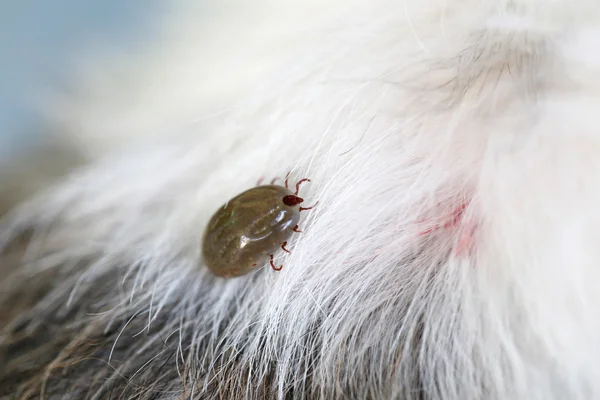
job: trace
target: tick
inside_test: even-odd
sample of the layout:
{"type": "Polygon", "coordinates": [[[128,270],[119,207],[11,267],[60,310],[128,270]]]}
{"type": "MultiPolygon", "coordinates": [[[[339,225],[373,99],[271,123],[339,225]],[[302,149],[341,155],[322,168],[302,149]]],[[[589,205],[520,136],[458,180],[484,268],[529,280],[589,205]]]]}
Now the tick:
{"type": "Polygon", "coordinates": [[[298,181],[294,192],[288,189],[288,178],[286,177],[284,186],[274,185],[275,180],[269,185],[257,186],[238,195],[221,207],[211,218],[204,232],[202,247],[203,261],[214,275],[222,277],[234,277],[243,275],[252,271],[267,258],[273,270],[280,271],[282,266],[276,267],[273,260],[274,253],[279,249],[290,252],[286,247],[288,240],[294,232],[301,232],[298,228],[300,212],[314,208],[298,206],[305,200],[298,196],[301,183],[311,181],[305,178],[298,181]]]}

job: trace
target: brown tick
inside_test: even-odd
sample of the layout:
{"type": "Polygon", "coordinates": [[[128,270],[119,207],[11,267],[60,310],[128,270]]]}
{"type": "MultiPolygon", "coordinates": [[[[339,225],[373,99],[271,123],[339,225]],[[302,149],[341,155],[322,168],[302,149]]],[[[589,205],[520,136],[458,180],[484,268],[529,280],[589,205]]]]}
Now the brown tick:
{"type": "Polygon", "coordinates": [[[288,190],[288,178],[286,177],[284,186],[274,185],[275,179],[269,185],[257,186],[242,193],[230,200],[213,215],[206,228],[203,237],[202,254],[204,262],[214,275],[222,277],[235,277],[251,272],[268,256],[272,270],[281,271],[282,266],[276,267],[273,261],[273,255],[279,248],[289,253],[286,245],[293,232],[299,232],[298,225],[301,211],[313,209],[298,206],[305,200],[298,196],[300,185],[311,180],[304,178],[297,182],[295,192],[288,190]]]}

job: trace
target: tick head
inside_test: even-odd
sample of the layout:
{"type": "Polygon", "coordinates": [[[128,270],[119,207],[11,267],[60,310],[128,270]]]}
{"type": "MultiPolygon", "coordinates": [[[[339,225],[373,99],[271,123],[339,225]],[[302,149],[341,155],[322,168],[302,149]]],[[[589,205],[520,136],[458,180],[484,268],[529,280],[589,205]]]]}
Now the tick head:
{"type": "Polygon", "coordinates": [[[295,195],[287,195],[283,197],[283,203],[287,206],[293,207],[303,202],[304,200],[301,198],[295,195]]]}

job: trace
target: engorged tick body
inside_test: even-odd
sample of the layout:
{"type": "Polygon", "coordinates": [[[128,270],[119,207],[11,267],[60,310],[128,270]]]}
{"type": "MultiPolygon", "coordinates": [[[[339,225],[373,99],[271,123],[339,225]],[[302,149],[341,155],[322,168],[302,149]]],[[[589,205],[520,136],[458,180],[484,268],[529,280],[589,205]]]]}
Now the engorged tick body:
{"type": "Polygon", "coordinates": [[[285,247],[287,241],[294,232],[301,232],[297,229],[300,216],[300,212],[311,208],[298,207],[304,200],[297,196],[299,184],[309,179],[303,179],[296,184],[296,194],[283,186],[273,185],[259,186],[248,190],[231,199],[214,214],[208,224],[204,233],[202,248],[203,261],[214,275],[222,277],[233,277],[242,275],[252,271],[269,259],[273,270],[281,270],[273,264],[273,255],[279,248],[289,252],[285,247]]]}

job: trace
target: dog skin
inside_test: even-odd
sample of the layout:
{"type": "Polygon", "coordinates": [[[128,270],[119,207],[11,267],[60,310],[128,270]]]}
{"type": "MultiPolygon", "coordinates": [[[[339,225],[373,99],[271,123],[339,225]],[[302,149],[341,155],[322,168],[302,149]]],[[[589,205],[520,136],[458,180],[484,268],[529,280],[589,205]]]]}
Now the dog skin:
{"type": "Polygon", "coordinates": [[[46,110],[54,141],[74,156],[67,175],[44,175],[19,199],[6,198],[0,234],[0,398],[5,399],[524,399],[591,399],[600,397],[600,290],[600,248],[595,238],[600,226],[600,77],[600,5],[595,1],[565,0],[385,0],[294,4],[264,0],[251,5],[228,0],[206,8],[187,2],[175,2],[139,53],[114,58],[100,53],[82,71],[77,92],[53,99],[46,110]],[[294,183],[306,177],[301,196],[315,209],[301,213],[300,230],[275,256],[276,272],[266,262],[251,273],[233,279],[213,276],[200,257],[204,228],[218,207],[263,179],[287,177],[294,183]]]}

